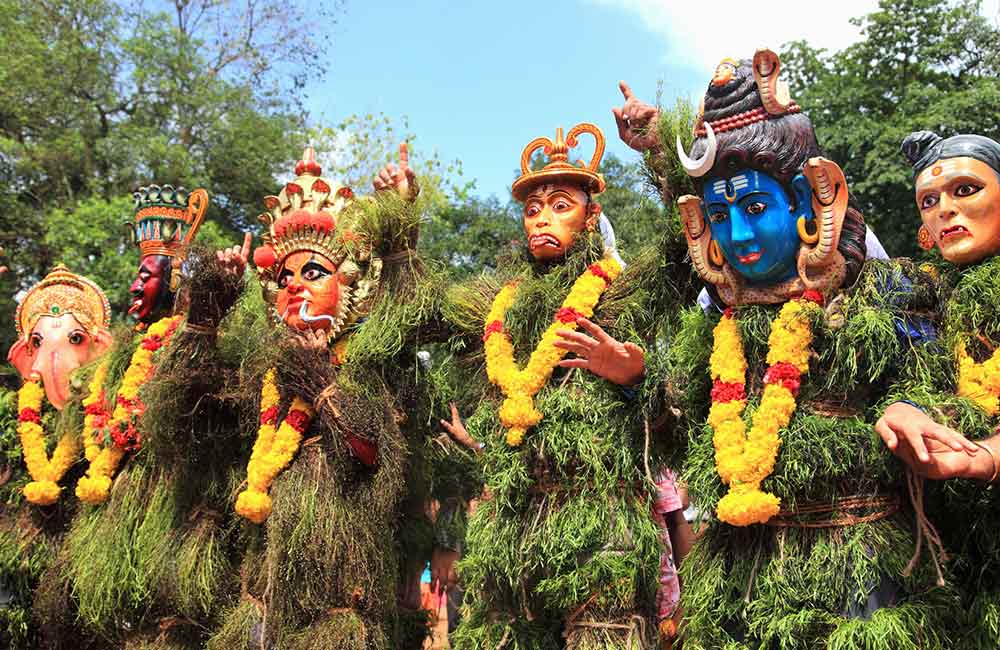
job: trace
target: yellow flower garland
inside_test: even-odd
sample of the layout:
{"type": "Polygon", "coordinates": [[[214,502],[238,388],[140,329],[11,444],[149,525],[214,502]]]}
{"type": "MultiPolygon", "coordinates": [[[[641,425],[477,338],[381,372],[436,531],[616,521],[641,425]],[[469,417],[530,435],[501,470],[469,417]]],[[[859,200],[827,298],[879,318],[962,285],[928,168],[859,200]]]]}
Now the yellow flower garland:
{"type": "Polygon", "coordinates": [[[988,359],[981,363],[977,363],[968,354],[964,343],[960,343],[956,351],[958,362],[958,394],[975,402],[989,415],[993,416],[1000,412],[1000,349],[994,351],[988,359]]]}
{"type": "MultiPolygon", "coordinates": [[[[153,361],[156,351],[165,346],[181,321],[181,315],[161,319],[149,327],[133,354],[115,399],[115,407],[106,427],[112,431],[133,433],[135,420],[141,415],[144,408],[139,399],[139,391],[151,377],[155,370],[153,361]]],[[[97,448],[90,442],[87,451],[90,462],[86,476],[82,477],[76,486],[76,496],[92,506],[102,503],[108,498],[112,478],[127,450],[117,443],[97,448]]],[[[95,439],[100,432],[93,420],[88,424],[85,419],[84,439],[95,439]]],[[[100,399],[100,384],[92,381],[90,394],[87,399],[93,404],[100,399]]]]}
{"type": "Polygon", "coordinates": [[[248,466],[247,482],[249,487],[238,495],[235,507],[238,514],[255,523],[262,524],[272,511],[272,500],[268,493],[269,487],[277,476],[291,461],[298,449],[304,432],[314,414],[312,407],[299,397],[294,397],[287,416],[280,426],[276,426],[278,408],[280,396],[275,377],[275,370],[271,369],[265,374],[261,391],[261,423],[248,466]]]}
{"type": "Polygon", "coordinates": [[[60,438],[50,460],[45,449],[45,434],[40,422],[41,409],[44,390],[38,382],[30,381],[23,385],[18,394],[19,422],[17,428],[23,451],[24,460],[32,480],[23,489],[23,494],[28,501],[36,505],[51,505],[58,501],[61,489],[57,483],[77,458],[79,453],[79,441],[76,433],[66,433],[60,438]]]}
{"type": "Polygon", "coordinates": [[[774,322],[769,336],[768,369],[761,403],[752,418],[752,425],[747,435],[743,414],[746,403],[744,382],[747,364],[735,319],[727,312],[714,329],[713,352],[710,359],[711,376],[715,382],[708,422],[714,431],[713,442],[715,448],[717,473],[730,489],[717,505],[717,515],[720,520],[735,526],[765,523],[780,510],[780,502],[777,497],[760,489],[761,482],[772,473],[781,442],[779,431],[787,426],[795,409],[800,374],[807,372],[811,353],[812,333],[806,313],[806,299],[797,299],[785,303],[774,322]]]}
{"type": "Polygon", "coordinates": [[[552,324],[547,328],[524,369],[519,369],[515,360],[513,346],[509,336],[502,329],[503,318],[514,302],[517,287],[516,283],[507,284],[497,295],[486,318],[484,332],[486,364],[489,381],[500,387],[505,397],[499,412],[500,421],[507,430],[506,441],[511,446],[520,446],[527,429],[541,421],[542,414],[535,406],[533,398],[546,383],[560,360],[565,356],[566,351],[553,345],[559,338],[556,332],[562,329],[576,330],[576,317],[589,318],[604,291],[621,272],[621,266],[610,256],[591,266],[576,280],[552,324]]]}

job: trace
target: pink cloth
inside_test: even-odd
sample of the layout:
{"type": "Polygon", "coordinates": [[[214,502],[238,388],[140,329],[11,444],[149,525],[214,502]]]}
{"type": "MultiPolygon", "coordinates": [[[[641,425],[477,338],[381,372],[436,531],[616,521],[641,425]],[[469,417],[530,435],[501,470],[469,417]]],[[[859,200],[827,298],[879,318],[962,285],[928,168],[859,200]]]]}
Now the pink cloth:
{"type": "Polygon", "coordinates": [[[665,517],[671,513],[684,508],[676,486],[675,476],[671,470],[662,470],[656,477],[657,490],[653,505],[653,511],[660,527],[663,546],[660,561],[660,574],[656,602],[659,621],[672,617],[678,605],[680,597],[680,585],[674,562],[672,545],[665,517]]]}

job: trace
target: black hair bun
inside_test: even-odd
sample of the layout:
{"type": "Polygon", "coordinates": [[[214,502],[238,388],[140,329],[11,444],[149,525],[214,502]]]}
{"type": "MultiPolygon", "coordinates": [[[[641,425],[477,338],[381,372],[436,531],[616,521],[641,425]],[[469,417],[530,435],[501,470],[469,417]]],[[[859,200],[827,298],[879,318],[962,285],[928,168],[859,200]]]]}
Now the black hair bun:
{"type": "Polygon", "coordinates": [[[928,150],[933,147],[943,139],[935,133],[930,131],[917,131],[909,134],[903,141],[901,146],[901,150],[912,166],[916,166],[922,159],[928,150]]]}

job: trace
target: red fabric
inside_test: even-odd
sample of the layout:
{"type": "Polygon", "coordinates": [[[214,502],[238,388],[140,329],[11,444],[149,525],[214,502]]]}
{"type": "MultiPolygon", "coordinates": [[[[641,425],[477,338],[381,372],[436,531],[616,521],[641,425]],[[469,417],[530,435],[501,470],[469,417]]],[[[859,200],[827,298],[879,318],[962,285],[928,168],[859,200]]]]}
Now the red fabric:
{"type": "Polygon", "coordinates": [[[352,452],[362,463],[369,467],[375,466],[377,460],[377,447],[375,443],[351,434],[346,434],[346,441],[352,452]]]}
{"type": "Polygon", "coordinates": [[[32,422],[40,425],[40,416],[39,412],[33,409],[29,408],[23,408],[19,413],[19,422],[32,422]]]}
{"type": "Polygon", "coordinates": [[[713,402],[721,402],[740,401],[746,399],[745,389],[744,385],[740,384],[724,382],[718,379],[713,382],[711,393],[711,398],[713,402]]]}
{"type": "Polygon", "coordinates": [[[797,395],[801,384],[801,373],[796,366],[786,362],[780,362],[769,367],[764,376],[764,382],[768,384],[780,384],[793,393],[793,395],[797,395]]]}

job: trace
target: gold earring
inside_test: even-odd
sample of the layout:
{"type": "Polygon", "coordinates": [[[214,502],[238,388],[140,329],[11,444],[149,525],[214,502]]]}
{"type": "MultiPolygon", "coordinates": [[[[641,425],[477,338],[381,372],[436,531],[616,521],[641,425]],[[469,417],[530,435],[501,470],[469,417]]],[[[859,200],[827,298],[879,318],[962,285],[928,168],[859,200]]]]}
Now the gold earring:
{"type": "Polygon", "coordinates": [[[927,229],[925,225],[921,225],[918,230],[917,237],[920,248],[926,251],[933,249],[935,245],[935,242],[932,233],[927,229]]]}
{"type": "Polygon", "coordinates": [[[819,240],[819,235],[818,228],[815,233],[809,234],[806,227],[806,219],[804,215],[798,218],[797,225],[798,234],[802,242],[811,245],[815,245],[819,240]]]}
{"type": "Polygon", "coordinates": [[[708,250],[709,258],[713,265],[717,267],[723,267],[725,260],[720,247],[717,241],[713,239],[709,242],[708,250]]]}

